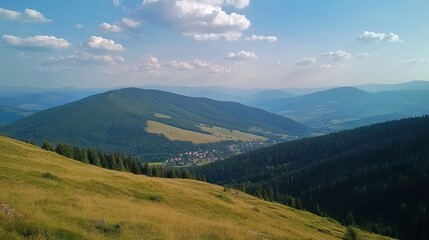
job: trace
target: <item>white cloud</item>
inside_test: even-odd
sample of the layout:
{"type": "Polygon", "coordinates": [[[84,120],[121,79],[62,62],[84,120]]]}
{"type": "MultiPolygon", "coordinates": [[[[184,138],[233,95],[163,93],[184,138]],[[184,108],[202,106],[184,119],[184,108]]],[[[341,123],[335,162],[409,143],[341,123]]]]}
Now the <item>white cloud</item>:
{"type": "Polygon", "coordinates": [[[113,0],[113,2],[114,6],[119,7],[121,4],[122,0],[113,0]]]}
{"type": "Polygon", "coordinates": [[[300,60],[297,61],[295,65],[300,66],[307,66],[315,63],[316,61],[316,59],[312,57],[308,58],[304,58],[300,60]]]}
{"type": "Polygon", "coordinates": [[[159,63],[157,58],[153,56],[148,56],[146,57],[145,58],[145,67],[147,71],[151,74],[157,75],[160,74],[160,73],[162,69],[161,65],[159,63]]]}
{"type": "Polygon", "coordinates": [[[357,56],[357,57],[362,58],[366,58],[370,56],[370,54],[365,52],[361,53],[360,52],[357,56]]]}
{"type": "Polygon", "coordinates": [[[92,36],[83,43],[82,42],[82,46],[87,48],[90,50],[101,51],[114,52],[118,52],[125,51],[125,49],[121,44],[117,43],[116,44],[113,40],[107,39],[103,39],[105,38],[94,36],[92,36]]]}
{"type": "Polygon", "coordinates": [[[134,29],[139,27],[141,23],[130,18],[122,18],[121,20],[111,24],[105,22],[101,24],[100,25],[101,30],[108,33],[116,33],[121,32],[126,29],[134,29]]]}
{"type": "Polygon", "coordinates": [[[274,42],[278,40],[279,39],[275,36],[263,36],[253,35],[251,36],[246,38],[245,40],[248,41],[263,41],[274,42]]]}
{"type": "Polygon", "coordinates": [[[81,24],[77,24],[74,26],[78,29],[82,29],[83,27],[83,25],[81,24]]]}
{"type": "Polygon", "coordinates": [[[384,33],[378,33],[374,32],[364,31],[362,34],[357,37],[357,41],[358,40],[366,42],[382,41],[393,42],[402,42],[402,41],[399,37],[399,36],[393,33],[386,34],[384,33]]]}
{"type": "Polygon", "coordinates": [[[336,61],[341,61],[348,60],[352,58],[352,55],[349,53],[342,50],[336,50],[338,51],[333,51],[322,54],[322,56],[329,57],[331,60],[336,61]]]}
{"type": "Polygon", "coordinates": [[[429,64],[429,58],[416,58],[414,59],[405,60],[404,63],[403,61],[404,65],[411,66],[415,66],[429,64]]]}
{"type": "Polygon", "coordinates": [[[102,23],[101,25],[100,23],[100,28],[105,32],[110,32],[112,33],[117,32],[121,32],[122,30],[118,25],[106,23],[102,23]]]}
{"type": "Polygon", "coordinates": [[[168,66],[176,70],[193,70],[194,68],[193,66],[186,62],[180,62],[175,60],[168,62],[168,66]]]}
{"type": "Polygon", "coordinates": [[[249,6],[250,2],[250,0],[226,0],[225,2],[225,6],[226,5],[232,6],[239,9],[242,9],[248,6],[249,6]]]}
{"type": "Polygon", "coordinates": [[[42,63],[43,66],[58,66],[60,65],[68,68],[79,67],[83,67],[86,65],[92,65],[115,64],[124,62],[124,58],[119,56],[114,57],[110,55],[94,55],[90,53],[84,52],[78,52],[78,53],[70,55],[54,57],[49,58],[42,63]]]}
{"type": "Polygon", "coordinates": [[[258,57],[255,53],[241,50],[242,51],[240,51],[236,53],[228,53],[225,59],[234,60],[239,60],[254,59],[258,57]]]}
{"type": "Polygon", "coordinates": [[[322,64],[321,66],[320,64],[320,69],[324,70],[332,68],[331,67],[331,65],[329,64],[322,64]]]}
{"type": "Polygon", "coordinates": [[[402,42],[402,41],[399,37],[399,36],[393,33],[390,33],[386,35],[383,40],[391,42],[402,42]]]}
{"type": "Polygon", "coordinates": [[[195,59],[192,64],[193,66],[198,67],[202,67],[202,68],[206,67],[210,67],[211,65],[211,63],[199,60],[200,59],[195,59]]]}
{"type": "Polygon", "coordinates": [[[152,23],[181,33],[185,36],[188,36],[200,41],[209,40],[217,40],[222,38],[228,40],[237,40],[242,37],[242,32],[250,27],[251,23],[245,16],[234,12],[228,13],[224,11],[223,6],[234,6],[238,8],[244,7],[248,5],[248,1],[242,1],[236,0],[232,1],[214,0],[184,0],[180,1],[170,0],[145,0],[141,6],[140,16],[147,21],[152,23]]]}
{"type": "Polygon", "coordinates": [[[140,26],[140,22],[134,20],[129,18],[122,18],[120,22],[123,25],[129,28],[138,28],[140,26]]]}
{"type": "Polygon", "coordinates": [[[38,35],[31,37],[26,38],[22,38],[10,35],[3,35],[2,39],[3,44],[9,47],[18,49],[27,50],[46,50],[61,49],[68,48],[71,44],[64,39],[55,37],[55,36],[38,35]]]}
{"type": "Polygon", "coordinates": [[[50,22],[53,20],[48,19],[41,13],[33,9],[26,9],[22,12],[19,12],[11,10],[0,8],[0,18],[3,19],[16,21],[29,22],[36,22],[45,23],[50,22]]]}

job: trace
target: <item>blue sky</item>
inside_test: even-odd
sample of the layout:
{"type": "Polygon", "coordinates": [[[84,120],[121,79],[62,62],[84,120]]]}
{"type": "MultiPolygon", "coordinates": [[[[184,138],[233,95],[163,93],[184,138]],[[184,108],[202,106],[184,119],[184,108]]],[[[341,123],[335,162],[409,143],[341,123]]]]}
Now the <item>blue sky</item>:
{"type": "Polygon", "coordinates": [[[53,88],[58,87],[104,87],[158,85],[203,86],[219,86],[245,88],[267,88],[326,87],[352,85],[367,83],[396,83],[414,80],[429,80],[429,2],[425,0],[352,0],[348,1],[340,0],[284,0],[280,1],[246,0],[100,0],[82,1],[29,0],[25,1],[1,1],[0,6],[0,85],[53,88]]]}

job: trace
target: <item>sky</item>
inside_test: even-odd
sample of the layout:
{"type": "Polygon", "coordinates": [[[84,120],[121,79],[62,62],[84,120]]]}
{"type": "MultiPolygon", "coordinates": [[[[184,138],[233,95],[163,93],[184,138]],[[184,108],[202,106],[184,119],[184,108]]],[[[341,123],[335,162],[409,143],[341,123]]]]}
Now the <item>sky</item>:
{"type": "Polygon", "coordinates": [[[0,0],[0,85],[46,88],[68,87],[83,88],[99,88],[154,85],[187,86],[219,86],[237,88],[305,88],[347,86],[369,83],[397,83],[415,80],[429,80],[429,1],[425,0],[327,0],[99,0],[43,0],[10,1],[0,0]]]}

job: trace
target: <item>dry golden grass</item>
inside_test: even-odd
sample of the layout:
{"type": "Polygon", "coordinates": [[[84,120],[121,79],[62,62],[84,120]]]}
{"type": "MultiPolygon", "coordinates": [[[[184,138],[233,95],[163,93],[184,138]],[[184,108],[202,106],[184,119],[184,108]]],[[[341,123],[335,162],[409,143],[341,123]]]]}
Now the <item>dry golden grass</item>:
{"type": "MultiPolygon", "coordinates": [[[[307,212],[297,210],[278,204],[266,202],[234,190],[224,192],[222,187],[192,180],[166,179],[152,178],[107,170],[81,163],[15,140],[0,137],[0,204],[6,205],[17,214],[11,217],[0,211],[0,239],[178,239],[334,239],[340,239],[343,235],[346,229],[333,220],[319,217],[307,212]]],[[[366,239],[382,239],[384,238],[364,232],[366,239]]]]}
{"type": "Polygon", "coordinates": [[[206,143],[210,143],[222,141],[226,140],[237,141],[253,141],[257,140],[264,141],[268,139],[260,136],[242,132],[237,130],[230,130],[223,128],[214,126],[200,125],[198,127],[207,133],[196,132],[175,127],[162,123],[148,120],[147,123],[146,131],[150,133],[158,134],[162,134],[170,140],[189,141],[195,144],[206,143]]]}
{"type": "Polygon", "coordinates": [[[216,136],[220,139],[222,140],[243,141],[265,141],[268,139],[267,138],[260,136],[243,132],[236,130],[231,130],[215,126],[210,126],[202,124],[201,123],[198,127],[204,131],[209,133],[212,135],[216,136]]]}

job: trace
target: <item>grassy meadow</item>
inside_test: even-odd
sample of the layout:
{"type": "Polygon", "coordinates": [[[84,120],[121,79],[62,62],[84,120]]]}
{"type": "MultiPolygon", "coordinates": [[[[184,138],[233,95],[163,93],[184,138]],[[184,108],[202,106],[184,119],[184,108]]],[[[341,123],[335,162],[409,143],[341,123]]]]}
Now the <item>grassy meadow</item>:
{"type": "MultiPolygon", "coordinates": [[[[281,205],[260,200],[244,193],[233,190],[224,191],[223,187],[193,180],[163,179],[112,171],[81,163],[12,139],[0,137],[0,239],[205,239],[209,240],[222,239],[341,239],[346,229],[335,221],[281,205]]],[[[363,239],[387,239],[377,235],[361,232],[363,239]]]]}
{"type": "Polygon", "coordinates": [[[181,141],[189,141],[195,144],[207,143],[211,143],[216,142],[227,140],[232,141],[257,141],[255,140],[263,141],[267,140],[267,138],[243,132],[236,130],[231,130],[224,128],[214,126],[210,126],[201,124],[196,126],[206,133],[192,131],[183,129],[158,122],[149,120],[147,123],[146,131],[150,133],[159,134],[163,135],[172,141],[176,140],[181,141]]]}

